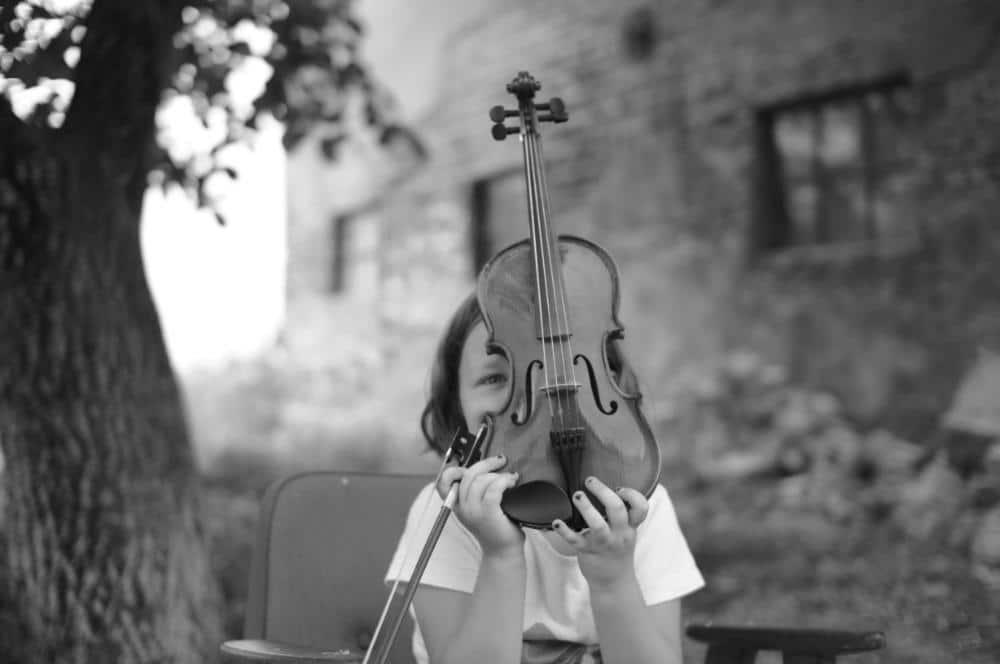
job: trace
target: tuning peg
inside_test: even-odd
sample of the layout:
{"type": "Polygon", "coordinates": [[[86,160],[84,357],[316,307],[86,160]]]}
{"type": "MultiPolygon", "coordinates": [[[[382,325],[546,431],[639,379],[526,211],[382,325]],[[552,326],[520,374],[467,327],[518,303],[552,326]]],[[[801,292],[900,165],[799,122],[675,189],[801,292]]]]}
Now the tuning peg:
{"type": "Polygon", "coordinates": [[[568,114],[564,113],[561,115],[557,115],[553,113],[547,113],[549,114],[538,115],[538,122],[549,122],[560,123],[568,121],[568,114]]]}
{"type": "Polygon", "coordinates": [[[491,132],[494,139],[499,141],[505,139],[508,135],[517,133],[521,130],[517,127],[509,127],[501,123],[497,123],[492,126],[491,132]]]}
{"type": "Polygon", "coordinates": [[[565,105],[560,98],[552,98],[549,102],[537,104],[535,109],[548,111],[550,112],[539,116],[538,120],[542,122],[549,121],[557,123],[568,121],[568,114],[565,109],[565,105]]]}
{"type": "Polygon", "coordinates": [[[502,123],[505,118],[517,116],[519,111],[515,110],[505,110],[502,106],[498,105],[491,108],[489,112],[489,116],[492,121],[496,123],[502,123]]]}

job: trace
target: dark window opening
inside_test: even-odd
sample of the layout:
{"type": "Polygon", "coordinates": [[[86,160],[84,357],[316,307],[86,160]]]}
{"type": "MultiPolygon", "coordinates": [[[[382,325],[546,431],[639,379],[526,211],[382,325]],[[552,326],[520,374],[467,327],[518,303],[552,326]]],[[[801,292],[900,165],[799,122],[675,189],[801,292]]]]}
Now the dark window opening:
{"type": "Polygon", "coordinates": [[[521,170],[511,170],[474,181],[471,185],[469,196],[470,226],[470,249],[474,274],[478,274],[485,263],[500,250],[513,243],[528,237],[529,233],[525,185],[521,170]]]}
{"type": "Polygon", "coordinates": [[[755,126],[754,215],[752,245],[759,252],[799,246],[859,242],[874,242],[913,233],[914,169],[910,130],[914,104],[906,76],[899,75],[864,84],[804,97],[758,109],[755,126]]]}
{"type": "Polygon", "coordinates": [[[372,293],[377,286],[378,272],[377,243],[377,219],[371,214],[351,214],[334,217],[332,228],[332,245],[330,271],[330,292],[337,294],[353,293],[357,294],[372,293]]]}
{"type": "Polygon", "coordinates": [[[347,268],[345,264],[347,257],[347,252],[345,248],[347,237],[347,226],[352,219],[346,215],[333,218],[333,259],[331,263],[330,282],[330,291],[334,293],[343,293],[346,280],[345,272],[347,268]]]}

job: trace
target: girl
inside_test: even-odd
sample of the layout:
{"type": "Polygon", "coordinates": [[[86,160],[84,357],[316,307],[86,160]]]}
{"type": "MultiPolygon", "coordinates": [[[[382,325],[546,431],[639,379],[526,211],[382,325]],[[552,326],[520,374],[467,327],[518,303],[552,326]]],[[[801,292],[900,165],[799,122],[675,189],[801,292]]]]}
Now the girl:
{"type": "MultiPolygon", "coordinates": [[[[413,650],[417,664],[532,663],[680,664],[681,660],[680,598],[704,585],[679,527],[668,495],[659,485],[648,500],[631,487],[614,491],[595,478],[587,479],[587,489],[603,503],[608,518],[604,518],[582,492],[572,499],[589,526],[577,533],[557,519],[551,532],[520,528],[501,513],[500,497],[518,481],[515,474],[504,472],[505,458],[489,456],[466,468],[451,466],[443,472],[437,485],[428,484],[415,500],[385,580],[409,579],[417,557],[451,484],[459,482],[458,501],[422,577],[411,608],[415,619],[413,650]]],[[[498,412],[505,403],[510,370],[502,356],[486,354],[487,333],[474,294],[461,303],[439,344],[431,375],[430,397],[420,423],[429,445],[441,455],[461,422],[474,433],[486,412],[498,412]]],[[[636,379],[614,345],[608,359],[625,387],[636,379]]]]}

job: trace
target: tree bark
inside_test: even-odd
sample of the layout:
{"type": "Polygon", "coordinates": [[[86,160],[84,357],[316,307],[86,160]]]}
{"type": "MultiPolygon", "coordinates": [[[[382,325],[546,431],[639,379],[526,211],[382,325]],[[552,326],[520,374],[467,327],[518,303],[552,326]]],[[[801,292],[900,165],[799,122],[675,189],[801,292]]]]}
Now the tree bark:
{"type": "Polygon", "coordinates": [[[179,25],[180,3],[154,0],[94,0],[77,74],[75,95],[62,130],[29,129],[0,99],[0,447],[3,453],[2,578],[8,613],[3,641],[7,662],[208,662],[219,637],[220,612],[199,524],[196,475],[179,392],[166,352],[157,313],[145,277],[139,241],[139,219],[155,128],[154,113],[168,76],[172,36],[179,25]]]}

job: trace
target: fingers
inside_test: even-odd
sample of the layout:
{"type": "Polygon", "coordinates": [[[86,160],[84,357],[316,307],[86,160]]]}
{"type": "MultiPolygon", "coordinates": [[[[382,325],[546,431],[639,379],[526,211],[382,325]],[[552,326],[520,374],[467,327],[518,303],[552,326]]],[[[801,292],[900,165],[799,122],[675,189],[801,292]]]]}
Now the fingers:
{"type": "Polygon", "coordinates": [[[648,513],[648,501],[642,493],[632,488],[623,488],[615,491],[595,477],[588,477],[585,483],[587,491],[602,504],[606,515],[602,515],[586,492],[581,491],[575,492],[572,498],[576,508],[587,525],[586,529],[579,533],[575,532],[561,520],[553,521],[553,527],[566,541],[575,546],[582,546],[588,543],[595,544],[600,541],[609,542],[635,529],[644,521],[648,513]]]}
{"type": "Polygon", "coordinates": [[[484,494],[496,472],[506,465],[506,458],[501,455],[483,459],[468,467],[461,481],[459,489],[459,500],[466,504],[478,503],[482,501],[484,494]]]}
{"type": "MultiPolygon", "coordinates": [[[[505,490],[516,483],[516,474],[505,473],[501,474],[495,472],[506,466],[506,460],[502,455],[483,459],[467,468],[459,466],[448,466],[442,472],[436,488],[440,497],[444,499],[453,485],[459,483],[459,500],[465,504],[479,503],[486,499],[487,492],[491,490],[499,496],[505,490]]],[[[499,503],[499,497],[495,500],[499,503]]]]}
{"type": "Polygon", "coordinates": [[[588,497],[584,491],[575,491],[572,497],[575,506],[591,531],[594,535],[601,536],[610,531],[608,523],[596,508],[588,497]]]}
{"type": "Polygon", "coordinates": [[[503,492],[516,485],[518,477],[518,473],[502,473],[489,476],[483,476],[483,479],[488,479],[482,495],[482,502],[485,507],[492,508],[499,508],[503,492]]]}
{"type": "Polygon", "coordinates": [[[580,549],[587,543],[582,533],[578,533],[574,531],[560,519],[556,519],[553,523],[553,529],[566,541],[575,548],[580,549]]]}
{"type": "Polygon", "coordinates": [[[605,484],[595,477],[588,477],[585,484],[588,491],[601,501],[605,509],[607,526],[615,530],[619,530],[629,525],[629,514],[623,499],[605,484]]]}
{"type": "Polygon", "coordinates": [[[467,469],[460,466],[449,466],[442,471],[436,487],[438,495],[443,499],[447,496],[448,492],[453,484],[461,481],[467,469]]]}
{"type": "Polygon", "coordinates": [[[618,495],[624,502],[626,506],[628,514],[628,524],[634,528],[638,527],[645,519],[648,514],[649,507],[647,498],[640,492],[632,488],[625,488],[619,489],[618,495]]]}

